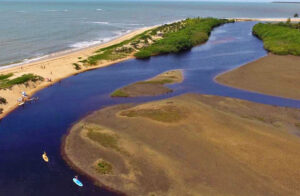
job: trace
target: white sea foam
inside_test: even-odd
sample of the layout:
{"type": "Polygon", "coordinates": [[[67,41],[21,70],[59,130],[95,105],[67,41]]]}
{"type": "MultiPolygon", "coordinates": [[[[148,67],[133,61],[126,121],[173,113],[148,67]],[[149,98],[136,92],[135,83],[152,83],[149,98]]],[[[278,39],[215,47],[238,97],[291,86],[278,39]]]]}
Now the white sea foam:
{"type": "Polygon", "coordinates": [[[98,21],[94,22],[90,22],[90,23],[97,24],[106,24],[107,25],[111,23],[103,21],[96,22],[98,21]]]}
{"type": "Polygon", "coordinates": [[[49,57],[51,55],[42,55],[40,56],[28,59],[25,59],[19,62],[8,64],[10,65],[0,66],[0,70],[9,68],[22,65],[25,64],[33,62],[49,57]]]}
{"type": "Polygon", "coordinates": [[[95,10],[97,11],[103,11],[103,10],[99,8],[97,9],[95,10]]]}
{"type": "Polygon", "coordinates": [[[70,10],[67,9],[63,9],[65,10],[44,10],[47,12],[68,12],[70,10]]]}

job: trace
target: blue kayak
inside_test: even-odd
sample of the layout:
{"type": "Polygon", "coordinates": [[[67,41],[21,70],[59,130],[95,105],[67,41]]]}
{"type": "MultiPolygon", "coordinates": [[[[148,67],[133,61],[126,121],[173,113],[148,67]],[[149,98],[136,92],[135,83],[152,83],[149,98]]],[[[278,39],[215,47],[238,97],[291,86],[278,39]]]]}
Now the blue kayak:
{"type": "Polygon", "coordinates": [[[73,182],[77,185],[81,187],[84,185],[76,178],[73,178],[73,182]]]}

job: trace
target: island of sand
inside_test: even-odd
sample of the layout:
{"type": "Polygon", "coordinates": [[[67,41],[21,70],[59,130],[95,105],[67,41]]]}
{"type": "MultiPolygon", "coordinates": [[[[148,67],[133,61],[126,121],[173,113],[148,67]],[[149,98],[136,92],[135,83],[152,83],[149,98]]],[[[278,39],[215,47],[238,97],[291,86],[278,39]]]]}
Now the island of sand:
{"type": "Polygon", "coordinates": [[[167,84],[171,84],[180,83],[183,81],[183,77],[182,70],[172,70],[165,72],[156,76],[155,77],[148,80],[142,81],[137,82],[123,87],[119,89],[118,89],[111,94],[112,97],[130,97],[151,96],[155,96],[173,92],[173,90],[165,85],[167,84]]]}
{"type": "Polygon", "coordinates": [[[298,56],[287,55],[285,56],[275,55],[271,53],[265,57],[233,70],[222,74],[216,77],[215,80],[219,83],[229,86],[270,95],[277,96],[294,99],[300,99],[300,57],[298,56]]]}
{"type": "Polygon", "coordinates": [[[300,189],[300,144],[299,140],[300,132],[300,110],[266,105],[230,98],[216,96],[193,94],[186,94],[180,96],[158,101],[140,104],[127,104],[112,106],[97,111],[83,119],[73,126],[65,139],[63,147],[63,154],[69,164],[93,178],[98,185],[105,186],[128,195],[240,195],[248,196],[259,195],[263,196],[286,195],[300,195],[300,189]]]}

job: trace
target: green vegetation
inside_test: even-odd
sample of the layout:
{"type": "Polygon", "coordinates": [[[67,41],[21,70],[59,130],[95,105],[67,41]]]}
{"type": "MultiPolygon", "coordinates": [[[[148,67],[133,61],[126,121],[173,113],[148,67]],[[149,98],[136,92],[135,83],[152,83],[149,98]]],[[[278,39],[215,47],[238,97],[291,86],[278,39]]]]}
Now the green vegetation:
{"type": "Polygon", "coordinates": [[[108,174],[112,173],[112,165],[107,162],[103,160],[102,160],[98,162],[96,168],[97,171],[102,174],[108,174]]]}
{"type": "Polygon", "coordinates": [[[114,91],[111,95],[111,97],[128,97],[129,95],[125,92],[120,89],[118,89],[114,91]]]}
{"type": "Polygon", "coordinates": [[[88,130],[87,137],[103,146],[103,147],[110,148],[114,149],[118,151],[122,151],[121,150],[118,145],[118,138],[114,135],[93,130],[92,128],[87,128],[88,130]]]}
{"type": "Polygon", "coordinates": [[[79,64],[75,63],[73,63],[74,68],[77,70],[81,70],[81,66],[79,64]]]}
{"type": "Polygon", "coordinates": [[[144,117],[149,118],[153,120],[170,123],[179,121],[180,120],[185,116],[183,112],[178,108],[174,106],[163,106],[160,108],[153,108],[145,109],[129,110],[121,112],[122,117],[123,116],[132,117],[144,117]]]}
{"type": "Polygon", "coordinates": [[[1,75],[0,84],[0,89],[10,88],[11,87],[14,85],[23,84],[25,84],[30,81],[34,82],[38,81],[42,81],[45,80],[41,77],[33,74],[25,74],[21,76],[10,80],[9,78],[14,75],[12,74],[8,74],[6,75],[1,75]]]}
{"type": "Polygon", "coordinates": [[[14,73],[8,73],[10,74],[0,75],[0,80],[4,80],[14,75],[12,74],[14,73]]]}
{"type": "Polygon", "coordinates": [[[1,97],[0,98],[0,104],[7,104],[7,100],[5,98],[1,97]]]}
{"type": "Polygon", "coordinates": [[[159,39],[153,44],[143,48],[138,52],[135,55],[136,58],[149,58],[150,56],[162,54],[172,53],[176,53],[190,49],[194,46],[201,44],[208,40],[210,33],[214,27],[230,22],[230,21],[225,19],[205,18],[196,18],[192,19],[187,19],[183,21],[165,25],[158,28],[152,31],[159,32],[163,34],[163,39],[159,39]]]}
{"type": "Polygon", "coordinates": [[[2,114],[3,113],[3,109],[1,107],[0,109],[0,114],[2,114]]]}
{"type": "Polygon", "coordinates": [[[104,48],[100,49],[93,55],[84,60],[78,61],[86,65],[96,65],[98,61],[102,60],[106,60],[111,61],[121,59],[129,56],[130,55],[135,54],[135,58],[149,58],[150,56],[169,53],[182,51],[187,50],[191,48],[196,45],[203,43],[207,40],[212,29],[215,27],[225,23],[232,22],[232,21],[224,19],[206,18],[194,18],[192,19],[187,19],[182,21],[164,25],[144,32],[130,39],[114,45],[104,48]]]}
{"type": "Polygon", "coordinates": [[[161,84],[161,85],[173,83],[175,81],[171,79],[163,79],[161,80],[149,80],[145,81],[137,82],[137,84],[161,84]]]}
{"type": "Polygon", "coordinates": [[[287,54],[296,55],[300,55],[300,36],[299,25],[300,24],[287,22],[288,23],[278,23],[274,24],[268,23],[260,23],[255,25],[253,29],[253,34],[257,36],[259,38],[263,40],[265,49],[275,54],[282,55],[289,55],[287,54]]]}

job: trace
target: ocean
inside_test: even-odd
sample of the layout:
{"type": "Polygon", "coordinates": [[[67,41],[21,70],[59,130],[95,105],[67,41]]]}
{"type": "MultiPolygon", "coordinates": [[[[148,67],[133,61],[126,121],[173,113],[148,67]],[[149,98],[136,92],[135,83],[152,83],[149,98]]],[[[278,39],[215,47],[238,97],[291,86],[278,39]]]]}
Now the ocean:
{"type": "Polygon", "coordinates": [[[291,17],[295,13],[300,11],[300,4],[255,3],[212,2],[178,1],[101,1],[64,0],[60,1],[0,1],[0,12],[1,16],[0,25],[0,66],[5,66],[18,63],[29,62],[44,57],[49,54],[67,50],[75,50],[87,47],[108,41],[138,28],[171,22],[189,17],[251,17],[255,18],[272,17],[276,18],[287,17],[291,17]]]}

